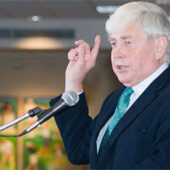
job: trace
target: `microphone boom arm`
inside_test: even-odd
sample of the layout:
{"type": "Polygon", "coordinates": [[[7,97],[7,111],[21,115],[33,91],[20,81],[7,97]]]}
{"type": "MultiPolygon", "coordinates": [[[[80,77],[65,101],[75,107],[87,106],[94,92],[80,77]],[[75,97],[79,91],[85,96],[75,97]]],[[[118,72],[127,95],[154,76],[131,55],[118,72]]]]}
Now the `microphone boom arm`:
{"type": "Polygon", "coordinates": [[[21,122],[21,121],[26,119],[30,116],[29,115],[27,112],[25,115],[7,124],[1,127],[0,126],[0,131],[4,130],[12,126],[17,123],[21,122]]]}
{"type": "Polygon", "coordinates": [[[21,117],[5,125],[1,127],[0,126],[0,131],[4,130],[22,121],[28,118],[29,117],[33,117],[43,111],[43,109],[41,109],[38,107],[35,108],[30,110],[29,109],[28,113],[27,113],[21,117]]]}

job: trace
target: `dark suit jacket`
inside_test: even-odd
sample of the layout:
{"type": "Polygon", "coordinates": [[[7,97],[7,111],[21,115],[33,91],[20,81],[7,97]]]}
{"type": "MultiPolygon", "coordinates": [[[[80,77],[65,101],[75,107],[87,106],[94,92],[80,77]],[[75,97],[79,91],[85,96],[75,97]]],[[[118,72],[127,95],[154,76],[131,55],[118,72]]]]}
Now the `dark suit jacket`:
{"type": "MultiPolygon", "coordinates": [[[[93,121],[89,115],[84,93],[80,95],[80,99],[77,105],[67,109],[54,117],[60,130],[65,146],[68,157],[71,162],[75,164],[85,164],[89,163],[91,169],[170,169],[170,67],[162,73],[144,92],[130,108],[117,125],[111,135],[107,145],[100,158],[97,160],[96,140],[101,129],[114,112],[119,97],[123,91],[124,87],[109,95],[105,101],[98,116],[93,121]]],[[[53,105],[60,97],[51,100],[51,105],[53,105]]]]}

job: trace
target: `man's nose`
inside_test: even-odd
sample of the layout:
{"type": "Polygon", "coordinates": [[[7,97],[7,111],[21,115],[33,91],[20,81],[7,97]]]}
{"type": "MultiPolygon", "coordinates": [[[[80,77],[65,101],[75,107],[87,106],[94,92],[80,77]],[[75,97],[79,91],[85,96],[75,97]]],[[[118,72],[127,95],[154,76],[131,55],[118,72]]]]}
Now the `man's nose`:
{"type": "Polygon", "coordinates": [[[124,55],[124,49],[122,45],[120,44],[118,45],[117,46],[117,47],[113,49],[112,50],[112,56],[114,56],[114,58],[122,58],[124,55]]]}

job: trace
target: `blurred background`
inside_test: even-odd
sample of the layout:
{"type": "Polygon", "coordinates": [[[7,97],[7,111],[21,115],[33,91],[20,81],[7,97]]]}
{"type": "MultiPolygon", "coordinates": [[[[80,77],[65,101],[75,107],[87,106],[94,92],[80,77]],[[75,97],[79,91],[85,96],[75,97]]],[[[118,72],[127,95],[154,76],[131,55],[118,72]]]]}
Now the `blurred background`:
{"type": "MultiPolygon", "coordinates": [[[[67,54],[70,48],[74,48],[74,40],[83,39],[93,45],[95,36],[101,34],[101,45],[96,66],[87,76],[84,82],[84,89],[86,93],[87,100],[89,107],[89,113],[93,118],[100,110],[101,104],[106,96],[121,85],[117,80],[112,70],[110,62],[110,46],[107,40],[107,35],[105,31],[105,23],[109,15],[115,11],[119,6],[131,0],[0,0],[0,126],[6,124],[28,112],[31,109],[37,106],[44,108],[48,108],[50,99],[64,92],[64,76],[66,67],[68,63],[67,54]]],[[[60,134],[53,118],[23,137],[17,138],[0,138],[0,168],[6,170],[34,170],[80,169],[88,169],[88,166],[74,166],[68,162],[60,134]]],[[[34,122],[37,118],[30,118],[23,122],[0,133],[11,135],[20,133],[34,122]]],[[[170,14],[170,0],[148,0],[148,2],[153,2],[158,4],[164,8],[170,14]]]]}

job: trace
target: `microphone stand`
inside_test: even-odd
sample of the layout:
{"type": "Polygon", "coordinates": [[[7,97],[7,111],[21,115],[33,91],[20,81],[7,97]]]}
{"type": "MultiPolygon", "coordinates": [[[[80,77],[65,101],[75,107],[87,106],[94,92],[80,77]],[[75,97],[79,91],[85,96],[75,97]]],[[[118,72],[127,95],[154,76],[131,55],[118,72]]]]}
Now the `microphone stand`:
{"type": "Polygon", "coordinates": [[[37,115],[43,111],[43,109],[41,109],[38,107],[35,108],[30,110],[29,109],[28,113],[27,113],[21,117],[5,125],[1,127],[0,126],[0,131],[4,130],[22,121],[28,118],[29,117],[35,117],[33,116],[37,115]]]}
{"type": "Polygon", "coordinates": [[[0,131],[4,130],[16,124],[17,123],[18,123],[25,119],[29,117],[29,115],[27,112],[25,115],[7,124],[1,127],[0,126],[0,131]]]}

